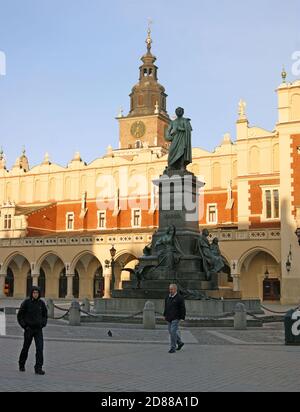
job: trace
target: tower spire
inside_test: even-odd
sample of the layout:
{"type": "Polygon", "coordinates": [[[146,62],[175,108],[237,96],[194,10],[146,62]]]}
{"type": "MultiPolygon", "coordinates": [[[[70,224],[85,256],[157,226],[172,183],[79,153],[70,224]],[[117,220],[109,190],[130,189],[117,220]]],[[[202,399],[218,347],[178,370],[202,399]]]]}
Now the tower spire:
{"type": "Polygon", "coordinates": [[[283,66],[282,73],[281,72],[282,82],[285,83],[286,83],[287,75],[287,73],[285,69],[285,66],[283,66]]]}
{"type": "Polygon", "coordinates": [[[146,41],[148,54],[151,54],[152,43],[153,43],[151,35],[152,33],[151,26],[153,23],[152,18],[151,20],[149,17],[148,22],[147,38],[146,41]]]}

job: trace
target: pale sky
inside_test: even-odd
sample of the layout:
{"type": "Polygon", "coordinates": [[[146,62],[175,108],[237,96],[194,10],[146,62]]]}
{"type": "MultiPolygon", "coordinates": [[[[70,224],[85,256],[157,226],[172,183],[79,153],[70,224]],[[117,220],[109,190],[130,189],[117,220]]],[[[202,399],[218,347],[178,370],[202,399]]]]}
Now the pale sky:
{"type": "Polygon", "coordinates": [[[158,58],[159,80],[166,88],[168,95],[168,111],[171,116],[178,105],[185,108],[186,116],[191,118],[193,127],[193,146],[211,150],[220,143],[224,134],[230,132],[234,140],[238,101],[242,98],[246,100],[250,124],[273,130],[277,119],[277,102],[275,89],[281,82],[281,68],[285,64],[290,82],[296,78],[292,73],[293,53],[300,50],[300,32],[299,28],[300,0],[253,0],[246,2],[232,0],[113,0],[0,0],[0,51],[5,53],[7,62],[6,76],[0,76],[0,144],[4,149],[10,168],[25,144],[31,166],[41,163],[47,150],[52,161],[65,167],[78,149],[87,163],[104,155],[108,145],[118,148],[118,125],[115,118],[121,105],[127,114],[129,107],[129,94],[133,85],[138,81],[140,58],[144,52],[148,17],[153,19],[153,52],[158,58]]]}

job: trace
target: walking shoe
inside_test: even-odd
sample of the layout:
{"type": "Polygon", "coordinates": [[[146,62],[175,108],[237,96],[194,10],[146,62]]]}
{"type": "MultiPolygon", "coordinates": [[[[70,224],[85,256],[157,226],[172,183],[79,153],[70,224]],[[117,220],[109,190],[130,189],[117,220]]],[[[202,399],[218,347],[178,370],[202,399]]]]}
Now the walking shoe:
{"type": "Polygon", "coordinates": [[[25,366],[19,365],[19,371],[21,372],[25,372],[25,366]]]}
{"type": "Polygon", "coordinates": [[[185,345],[183,342],[179,344],[177,348],[177,351],[180,351],[183,347],[185,345]]]}
{"type": "Polygon", "coordinates": [[[41,370],[43,369],[37,369],[39,370],[35,370],[35,374],[38,375],[45,375],[45,371],[41,370]]]}
{"type": "Polygon", "coordinates": [[[169,352],[169,354],[173,354],[177,352],[173,349],[172,348],[169,352]]]}

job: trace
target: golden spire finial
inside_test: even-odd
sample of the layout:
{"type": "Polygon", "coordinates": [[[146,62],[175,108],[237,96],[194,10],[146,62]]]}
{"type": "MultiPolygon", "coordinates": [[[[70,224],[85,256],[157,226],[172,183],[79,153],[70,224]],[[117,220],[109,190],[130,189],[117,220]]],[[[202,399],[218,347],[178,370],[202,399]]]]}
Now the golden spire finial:
{"type": "Polygon", "coordinates": [[[151,26],[153,23],[153,21],[150,17],[148,20],[148,25],[147,38],[146,42],[148,51],[149,52],[151,51],[152,41],[153,43],[151,36],[151,26]]]}
{"type": "Polygon", "coordinates": [[[284,66],[283,65],[282,73],[281,74],[283,83],[286,83],[287,73],[284,66]]]}

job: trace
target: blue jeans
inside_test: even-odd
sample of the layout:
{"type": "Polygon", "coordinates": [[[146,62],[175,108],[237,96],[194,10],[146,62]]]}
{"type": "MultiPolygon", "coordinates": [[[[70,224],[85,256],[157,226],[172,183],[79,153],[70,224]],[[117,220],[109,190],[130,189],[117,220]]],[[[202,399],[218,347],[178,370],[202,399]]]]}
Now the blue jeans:
{"type": "Polygon", "coordinates": [[[179,346],[182,342],[179,331],[179,325],[180,321],[179,320],[175,320],[171,322],[168,322],[168,328],[170,336],[171,342],[171,350],[176,350],[176,345],[178,344],[179,346]]]}

